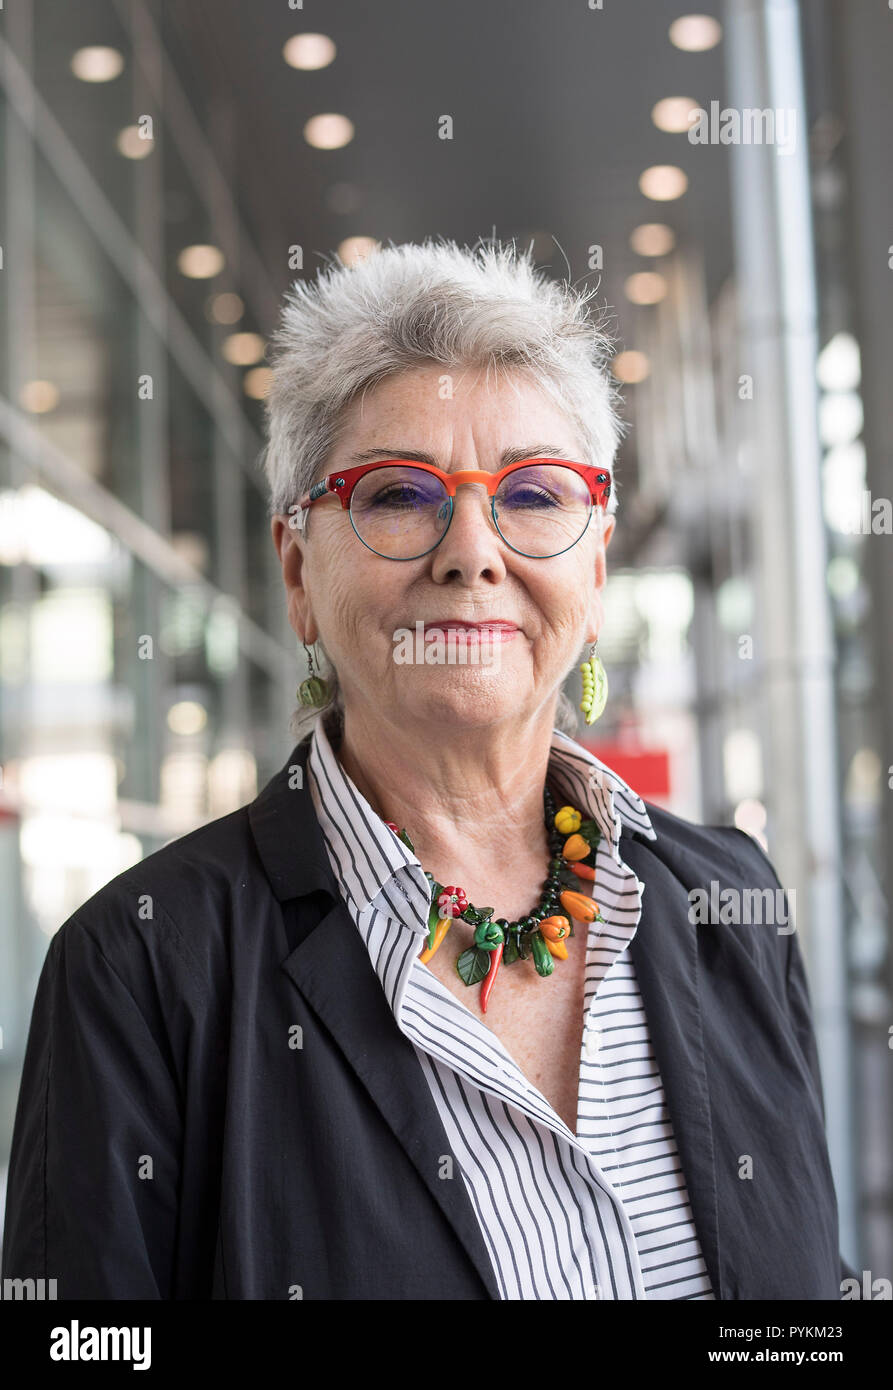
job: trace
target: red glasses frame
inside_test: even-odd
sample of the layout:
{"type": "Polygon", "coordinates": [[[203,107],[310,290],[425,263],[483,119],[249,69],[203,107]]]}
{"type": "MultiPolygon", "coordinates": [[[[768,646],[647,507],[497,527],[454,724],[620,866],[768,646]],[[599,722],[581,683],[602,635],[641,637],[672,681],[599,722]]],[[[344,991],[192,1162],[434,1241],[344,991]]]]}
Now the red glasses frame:
{"type": "Polygon", "coordinates": [[[382,459],[331,473],[311,487],[298,504],[304,512],[317,501],[330,494],[339,497],[343,509],[349,510],[352,494],[358,482],[368,473],[378,469],[400,465],[409,465],[435,475],[443,484],[452,504],[458,486],[469,483],[483,484],[492,502],[501,480],[517,469],[538,464],[556,464],[570,469],[582,477],[589,487],[593,504],[606,508],[611,494],[612,480],[610,470],[574,462],[561,458],[541,458],[537,457],[518,461],[496,472],[465,470],[448,473],[433,465],[414,459],[382,459]]]}

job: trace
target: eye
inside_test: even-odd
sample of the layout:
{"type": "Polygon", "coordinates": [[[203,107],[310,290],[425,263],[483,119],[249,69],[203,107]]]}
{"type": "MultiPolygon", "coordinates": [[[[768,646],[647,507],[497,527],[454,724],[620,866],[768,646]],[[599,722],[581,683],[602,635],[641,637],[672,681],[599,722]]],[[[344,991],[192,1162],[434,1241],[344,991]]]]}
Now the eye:
{"type": "Polygon", "coordinates": [[[551,491],[531,481],[524,481],[516,484],[505,492],[502,504],[516,508],[537,508],[552,507],[560,505],[560,500],[551,491]]]}
{"type": "Polygon", "coordinates": [[[412,483],[390,484],[374,495],[372,505],[378,507],[387,507],[395,509],[408,508],[415,508],[421,499],[419,491],[412,483]]]}

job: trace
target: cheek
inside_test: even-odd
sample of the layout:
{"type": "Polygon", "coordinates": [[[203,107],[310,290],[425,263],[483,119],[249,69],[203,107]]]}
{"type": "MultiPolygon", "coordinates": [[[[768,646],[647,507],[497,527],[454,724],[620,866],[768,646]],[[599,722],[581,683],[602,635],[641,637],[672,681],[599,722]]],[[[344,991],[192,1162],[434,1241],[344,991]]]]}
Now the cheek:
{"type": "Polygon", "coordinates": [[[559,576],[550,576],[548,584],[534,585],[531,578],[529,592],[542,617],[544,629],[562,635],[571,630],[576,632],[593,611],[593,602],[598,600],[598,593],[592,579],[587,583],[585,576],[578,565],[568,565],[559,576]]]}
{"type": "Polygon", "coordinates": [[[400,574],[393,574],[383,567],[384,563],[368,552],[368,559],[351,547],[349,564],[345,560],[345,545],[350,538],[334,536],[323,540],[323,562],[314,569],[310,590],[313,609],[322,630],[323,640],[333,653],[339,649],[345,652],[368,646],[376,633],[388,636],[386,629],[392,613],[404,611],[405,605],[399,600],[403,590],[400,574]]]}

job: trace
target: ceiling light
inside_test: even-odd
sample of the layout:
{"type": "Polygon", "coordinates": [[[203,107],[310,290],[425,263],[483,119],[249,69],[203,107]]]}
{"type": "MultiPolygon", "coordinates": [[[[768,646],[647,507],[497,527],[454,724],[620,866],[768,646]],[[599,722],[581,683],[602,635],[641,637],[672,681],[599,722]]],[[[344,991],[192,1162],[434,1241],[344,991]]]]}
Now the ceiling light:
{"type": "Polygon", "coordinates": [[[212,322],[227,325],[237,323],[244,313],[244,303],[240,296],[232,292],[222,292],[211,297],[206,307],[206,314],[212,322]]]}
{"type": "Polygon", "coordinates": [[[325,35],[316,33],[305,33],[294,36],[287,41],[283,48],[283,56],[287,64],[296,69],[303,70],[317,70],[327,66],[335,59],[336,47],[332,39],[325,35]]]}
{"type": "Polygon", "coordinates": [[[140,126],[136,125],[131,125],[123,128],[118,134],[116,141],[117,150],[125,157],[134,160],[141,160],[150,154],[154,148],[154,139],[145,137],[140,126]]]}
{"type": "Polygon", "coordinates": [[[650,363],[646,354],[636,350],[628,350],[616,355],[611,364],[612,371],[616,379],[626,384],[636,384],[646,379],[650,372],[650,363]]]}
{"type": "Polygon", "coordinates": [[[380,243],[372,238],[364,236],[354,236],[347,238],[340,243],[337,249],[337,253],[344,265],[349,266],[355,265],[380,248],[380,243]]]}
{"type": "Polygon", "coordinates": [[[668,201],[683,196],[688,186],[688,180],[684,171],[676,166],[668,165],[655,165],[645,170],[639,178],[639,187],[644,196],[657,201],[668,201]]]}
{"type": "Polygon", "coordinates": [[[688,97],[669,97],[657,102],[651,112],[652,121],[657,128],[668,133],[676,133],[688,131],[701,108],[697,102],[688,97]]]}
{"type": "Polygon", "coordinates": [[[634,252],[641,256],[653,257],[662,256],[670,252],[676,244],[675,232],[668,226],[658,223],[642,224],[633,231],[630,238],[630,244],[634,252]]]}
{"type": "Polygon", "coordinates": [[[850,333],[842,331],[835,334],[823,348],[817,359],[816,375],[820,386],[826,390],[853,390],[860,385],[861,377],[860,352],[858,342],[850,333]]]}
{"type": "Polygon", "coordinates": [[[667,282],[663,276],[654,272],[640,272],[629,276],[625,283],[624,288],[627,297],[632,303],[640,305],[651,305],[660,302],[667,295],[667,282]]]}
{"type": "Polygon", "coordinates": [[[344,147],[354,138],[354,125],[346,116],[336,113],[323,113],[310,118],[305,125],[303,132],[305,140],[313,147],[323,149],[334,149],[344,147]]]}
{"type": "Polygon", "coordinates": [[[722,28],[719,22],[711,16],[700,14],[691,14],[679,18],[670,26],[669,37],[672,44],[682,50],[692,52],[706,51],[714,47],[720,42],[722,35],[722,28]]]}
{"type": "Polygon", "coordinates": [[[167,718],[168,727],[176,734],[184,736],[194,735],[201,731],[207,724],[207,712],[204,706],[195,701],[183,700],[172,705],[168,711],[167,718]]]}
{"type": "Polygon", "coordinates": [[[232,364],[239,366],[247,366],[257,362],[263,358],[265,349],[265,341],[261,335],[249,332],[241,332],[228,335],[224,340],[222,346],[222,352],[225,359],[232,364]]]}
{"type": "Polygon", "coordinates": [[[177,260],[178,269],[185,276],[198,279],[211,278],[219,273],[223,268],[225,261],[222,251],[216,246],[204,244],[195,244],[184,248],[180,253],[177,260]]]}
{"type": "Polygon", "coordinates": [[[124,68],[124,56],[116,49],[104,46],[88,46],[78,50],[73,54],[70,64],[72,72],[82,81],[98,83],[114,80],[124,68]]]}
{"type": "Polygon", "coordinates": [[[273,376],[272,370],[267,367],[256,367],[245,373],[243,380],[243,389],[246,395],[253,399],[262,400],[268,395],[272,386],[273,376]]]}
{"type": "Polygon", "coordinates": [[[60,394],[57,386],[49,380],[34,379],[26,382],[21,386],[19,398],[23,408],[33,414],[41,414],[51,412],[58,403],[60,394]]]}

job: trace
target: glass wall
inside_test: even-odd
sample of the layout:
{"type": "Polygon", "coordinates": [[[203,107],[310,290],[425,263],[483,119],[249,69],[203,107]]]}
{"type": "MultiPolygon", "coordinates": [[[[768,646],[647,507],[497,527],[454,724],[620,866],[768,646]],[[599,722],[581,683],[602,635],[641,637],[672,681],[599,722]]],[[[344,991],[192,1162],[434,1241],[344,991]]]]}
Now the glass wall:
{"type": "Polygon", "coordinates": [[[255,332],[257,319],[238,272],[242,227],[234,204],[212,206],[194,172],[194,132],[177,123],[178,102],[157,100],[166,70],[152,30],[132,32],[111,4],[64,7],[42,1],[7,9],[5,38],[11,54],[0,112],[5,189],[0,205],[2,335],[0,349],[0,1178],[5,1168],[31,1003],[48,939],[72,911],[110,878],[177,835],[246,803],[289,753],[288,717],[301,667],[284,607],[260,472],[263,342],[231,337],[255,332]]]}

